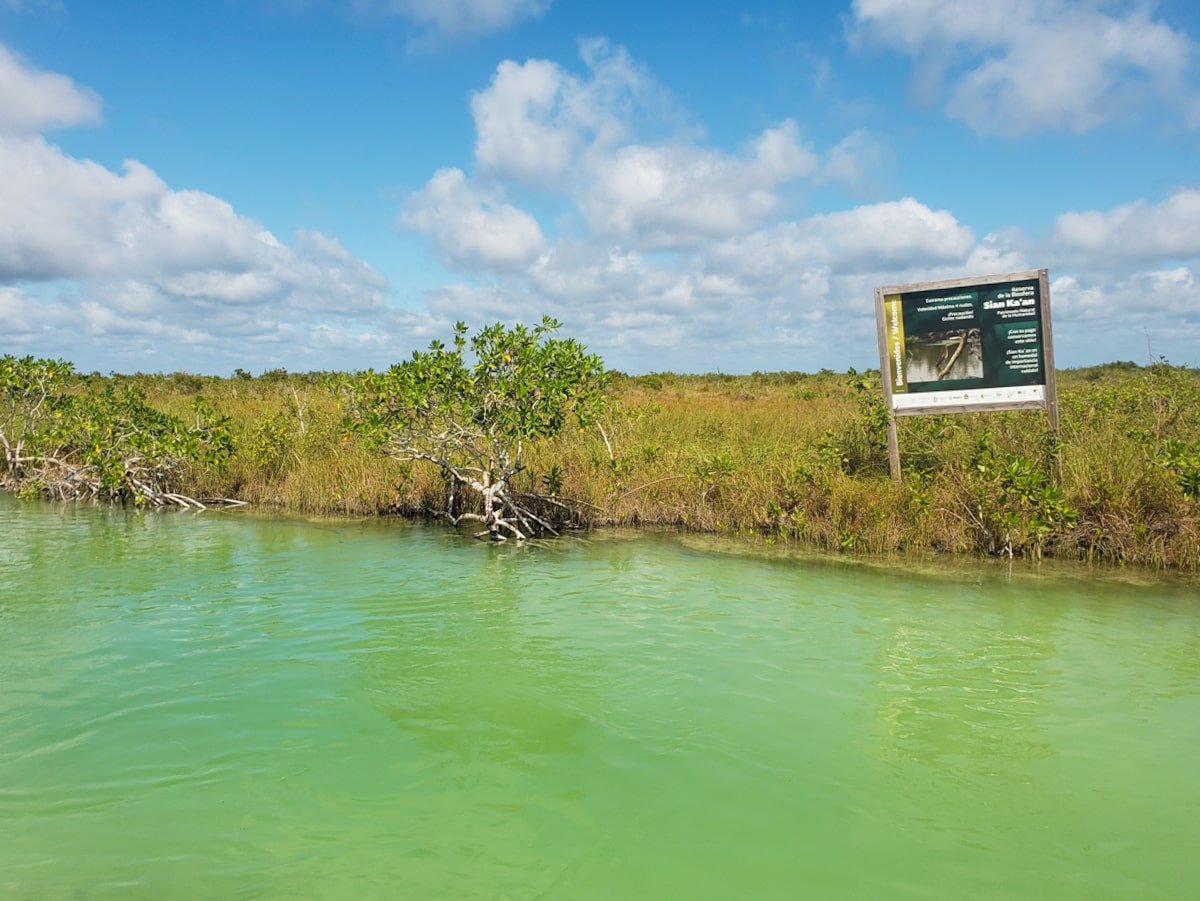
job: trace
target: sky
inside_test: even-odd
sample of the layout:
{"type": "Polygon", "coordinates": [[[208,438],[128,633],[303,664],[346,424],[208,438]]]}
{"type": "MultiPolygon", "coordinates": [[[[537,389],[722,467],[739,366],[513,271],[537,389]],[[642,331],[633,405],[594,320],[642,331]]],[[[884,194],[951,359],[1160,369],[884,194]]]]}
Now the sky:
{"type": "Polygon", "coordinates": [[[631,373],[877,368],[874,287],[1048,268],[1056,364],[1073,367],[1117,360],[1200,365],[1200,5],[1191,0],[852,0],[840,2],[643,2],[572,0],[0,0],[0,354],[64,357],[84,371],[352,370],[385,367],[452,333],[453,324],[536,323],[549,314],[612,367],[631,373]]]}

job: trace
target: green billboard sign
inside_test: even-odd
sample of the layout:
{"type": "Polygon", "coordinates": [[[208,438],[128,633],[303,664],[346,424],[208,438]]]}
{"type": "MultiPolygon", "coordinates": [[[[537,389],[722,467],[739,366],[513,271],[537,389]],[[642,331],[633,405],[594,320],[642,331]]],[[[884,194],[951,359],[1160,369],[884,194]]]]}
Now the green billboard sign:
{"type": "Polygon", "coordinates": [[[895,415],[939,412],[1045,407],[1053,397],[1053,373],[1050,334],[1048,277],[1045,269],[1001,275],[876,288],[876,302],[881,364],[889,410],[895,415]]]}

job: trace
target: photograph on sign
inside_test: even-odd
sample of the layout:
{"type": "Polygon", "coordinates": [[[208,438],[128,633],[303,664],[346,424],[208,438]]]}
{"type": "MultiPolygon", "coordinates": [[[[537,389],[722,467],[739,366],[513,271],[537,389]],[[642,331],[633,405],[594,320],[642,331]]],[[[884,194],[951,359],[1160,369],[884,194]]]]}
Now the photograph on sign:
{"type": "Polygon", "coordinates": [[[882,326],[892,409],[898,413],[997,405],[1028,406],[1042,403],[1045,399],[1046,365],[1043,285],[1036,271],[1019,278],[992,282],[977,279],[880,289],[882,326]]]}

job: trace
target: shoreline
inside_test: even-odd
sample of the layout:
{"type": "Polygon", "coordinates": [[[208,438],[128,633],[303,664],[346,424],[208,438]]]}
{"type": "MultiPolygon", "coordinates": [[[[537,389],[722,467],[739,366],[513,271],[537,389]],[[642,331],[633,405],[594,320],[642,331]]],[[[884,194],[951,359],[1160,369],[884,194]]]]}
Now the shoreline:
{"type": "Polygon", "coordinates": [[[604,524],[566,531],[559,537],[533,538],[523,542],[499,542],[473,538],[470,526],[454,526],[433,515],[399,512],[307,513],[277,506],[247,504],[239,507],[211,508],[203,512],[174,508],[149,509],[97,501],[64,501],[40,498],[24,499],[9,490],[0,490],[11,502],[63,509],[80,507],[112,513],[151,515],[231,516],[328,527],[356,526],[374,528],[432,529],[446,536],[498,551],[566,552],[581,543],[608,541],[645,541],[664,540],[700,553],[712,553],[771,562],[787,561],[806,566],[851,568],[882,575],[897,571],[939,581],[960,581],[964,578],[1064,580],[1086,579],[1100,583],[1150,587],[1166,585],[1184,588],[1200,588],[1200,568],[1186,569],[1055,556],[1041,558],[992,556],[931,550],[899,551],[884,554],[824,548],[795,539],[778,539],[766,534],[732,534],[659,524],[604,524]]]}

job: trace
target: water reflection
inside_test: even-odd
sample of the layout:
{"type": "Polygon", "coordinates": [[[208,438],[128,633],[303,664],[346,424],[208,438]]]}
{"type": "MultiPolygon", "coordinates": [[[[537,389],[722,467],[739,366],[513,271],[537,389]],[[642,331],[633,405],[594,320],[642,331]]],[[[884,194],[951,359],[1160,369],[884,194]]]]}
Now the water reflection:
{"type": "MultiPolygon", "coordinates": [[[[403,734],[435,752],[466,760],[521,765],[542,754],[564,753],[574,748],[586,719],[575,711],[591,704],[584,667],[560,651],[553,640],[533,631],[520,607],[527,576],[513,555],[481,546],[459,547],[452,536],[441,535],[437,555],[419,569],[399,569],[386,589],[354,598],[365,634],[349,648],[366,691],[403,734]]],[[[523,561],[535,569],[536,560],[523,561]]]]}
{"type": "Polygon", "coordinates": [[[914,762],[934,767],[947,775],[974,775],[981,767],[994,770],[1043,758],[1054,753],[1054,745],[1039,723],[1058,681],[1055,644],[1047,637],[1033,638],[1028,633],[1007,631],[991,622],[948,636],[945,631],[918,624],[898,624],[881,650],[878,715],[883,730],[876,750],[881,759],[896,762],[914,762]]]}

